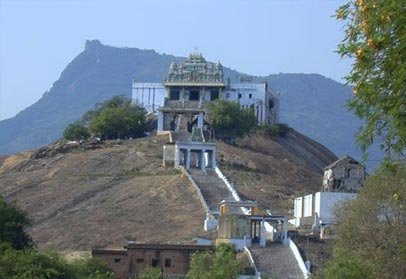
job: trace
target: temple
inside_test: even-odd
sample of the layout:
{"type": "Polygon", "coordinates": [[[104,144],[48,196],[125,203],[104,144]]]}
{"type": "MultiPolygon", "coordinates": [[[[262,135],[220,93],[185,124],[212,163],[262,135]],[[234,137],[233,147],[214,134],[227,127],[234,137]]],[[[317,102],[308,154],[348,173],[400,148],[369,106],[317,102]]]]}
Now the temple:
{"type": "Polygon", "coordinates": [[[230,83],[229,79],[225,80],[222,63],[214,63],[206,61],[202,54],[194,52],[181,64],[172,63],[167,74],[162,83],[142,83],[133,81],[132,88],[132,96],[133,102],[143,107],[148,111],[157,115],[157,134],[170,134],[170,144],[164,145],[164,165],[172,165],[176,168],[183,166],[187,169],[194,167],[204,171],[208,168],[215,169],[216,165],[216,144],[212,142],[213,136],[210,126],[210,117],[207,107],[209,103],[219,99],[239,103],[241,108],[253,110],[258,124],[274,124],[279,122],[279,99],[270,92],[266,83],[255,83],[250,79],[243,79],[238,83],[230,83]]]}
{"type": "Polygon", "coordinates": [[[207,114],[207,104],[218,99],[230,101],[238,102],[242,108],[254,110],[258,124],[274,124],[279,122],[279,101],[277,97],[270,92],[267,83],[253,83],[251,78],[243,78],[237,83],[230,83],[229,79],[226,81],[221,63],[217,63],[207,62],[201,53],[190,53],[188,58],[181,64],[172,63],[167,74],[162,83],[145,83],[133,81],[132,88],[132,98],[134,102],[145,108],[150,112],[156,112],[158,115],[158,132],[173,130],[176,128],[176,120],[179,115],[183,115],[190,120],[190,124],[203,128],[206,119],[204,118],[207,114]]]}

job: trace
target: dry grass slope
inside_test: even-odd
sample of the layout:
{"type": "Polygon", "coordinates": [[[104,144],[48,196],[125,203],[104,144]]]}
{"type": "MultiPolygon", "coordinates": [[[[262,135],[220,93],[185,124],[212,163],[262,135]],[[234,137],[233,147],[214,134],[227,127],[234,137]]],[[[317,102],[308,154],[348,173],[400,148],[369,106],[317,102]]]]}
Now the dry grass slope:
{"type": "MultiPolygon", "coordinates": [[[[185,178],[182,178],[176,170],[162,167],[162,147],[167,137],[154,137],[134,140],[75,146],[58,143],[33,151],[0,158],[0,194],[9,200],[13,200],[22,208],[28,212],[33,221],[31,234],[40,247],[61,250],[86,250],[94,246],[105,247],[118,247],[125,243],[127,237],[136,237],[139,241],[152,242],[190,242],[194,237],[207,235],[203,230],[204,211],[193,189],[185,178]]],[[[245,198],[259,201],[262,207],[271,208],[276,212],[286,212],[292,207],[295,196],[316,191],[321,187],[321,167],[335,161],[335,156],[329,150],[292,130],[285,139],[274,140],[259,134],[240,140],[235,146],[219,143],[219,165],[223,170],[236,184],[237,189],[245,198]]]]}

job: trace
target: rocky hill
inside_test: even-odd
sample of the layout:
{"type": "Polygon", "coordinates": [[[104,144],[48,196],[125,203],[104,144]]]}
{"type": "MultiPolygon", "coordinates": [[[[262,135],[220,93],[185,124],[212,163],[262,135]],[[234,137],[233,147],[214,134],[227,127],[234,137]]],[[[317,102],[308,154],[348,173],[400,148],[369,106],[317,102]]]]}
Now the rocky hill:
{"type": "MultiPolygon", "coordinates": [[[[155,137],[123,141],[112,141],[97,143],[71,144],[61,141],[36,150],[0,158],[0,194],[8,200],[14,201],[29,214],[33,221],[33,226],[30,233],[41,248],[84,250],[94,246],[121,246],[128,237],[151,242],[190,242],[194,237],[207,235],[203,230],[204,211],[193,188],[189,184],[188,180],[172,168],[162,168],[162,144],[168,140],[165,136],[155,137]]],[[[269,208],[276,212],[287,212],[293,205],[293,197],[320,189],[322,175],[321,168],[335,160],[336,156],[323,146],[292,130],[284,138],[272,139],[262,134],[258,134],[239,140],[236,145],[219,144],[219,152],[218,159],[220,167],[235,184],[237,189],[244,198],[258,200],[262,208],[269,208]]]]}
{"type": "MultiPolygon", "coordinates": [[[[118,94],[131,96],[131,83],[133,79],[140,81],[153,82],[161,81],[166,73],[171,62],[184,60],[182,58],[163,54],[159,54],[152,50],[143,50],[135,48],[120,48],[103,45],[98,41],[87,41],[84,51],[74,58],[62,73],[60,77],[43,96],[40,100],[14,117],[0,122],[0,154],[9,154],[42,146],[59,139],[65,126],[69,123],[79,118],[96,104],[118,94]]],[[[348,153],[354,157],[359,159],[359,153],[356,148],[353,135],[357,130],[360,123],[344,106],[347,99],[351,96],[350,89],[346,86],[317,74],[278,74],[254,78],[258,80],[266,80],[273,91],[278,92],[281,102],[281,121],[288,124],[302,133],[325,145],[340,156],[348,153]]],[[[225,76],[234,80],[243,74],[225,67],[225,76]]]]}

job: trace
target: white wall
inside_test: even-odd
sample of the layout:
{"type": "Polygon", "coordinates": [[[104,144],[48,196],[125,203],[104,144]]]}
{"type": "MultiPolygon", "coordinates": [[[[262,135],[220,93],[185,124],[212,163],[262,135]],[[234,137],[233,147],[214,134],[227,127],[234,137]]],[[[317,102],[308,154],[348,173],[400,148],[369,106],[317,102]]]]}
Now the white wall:
{"type": "Polygon", "coordinates": [[[266,83],[259,83],[243,82],[241,83],[234,83],[230,84],[230,89],[224,92],[222,98],[226,100],[237,101],[244,108],[248,108],[253,104],[256,117],[258,122],[262,124],[267,122],[267,114],[270,112],[267,108],[267,98],[266,83]],[[239,99],[239,93],[242,96],[239,99]],[[228,93],[229,98],[226,98],[228,93]]]}
{"type": "Polygon", "coordinates": [[[313,215],[313,196],[311,193],[310,195],[304,196],[303,201],[303,217],[309,217],[313,215]]]}
{"type": "Polygon", "coordinates": [[[303,197],[299,197],[295,199],[294,204],[294,217],[299,218],[303,217],[302,216],[303,204],[303,197]]]}
{"type": "Polygon", "coordinates": [[[317,192],[315,195],[315,212],[322,221],[324,223],[333,223],[334,213],[335,208],[343,202],[356,198],[357,195],[353,193],[328,192],[327,192],[317,192]]]}

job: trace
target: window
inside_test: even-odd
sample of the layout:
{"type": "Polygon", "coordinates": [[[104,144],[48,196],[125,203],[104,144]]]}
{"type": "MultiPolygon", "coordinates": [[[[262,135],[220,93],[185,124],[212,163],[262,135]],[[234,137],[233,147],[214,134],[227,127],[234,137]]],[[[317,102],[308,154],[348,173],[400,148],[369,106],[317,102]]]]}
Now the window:
{"type": "Polygon", "coordinates": [[[152,259],[152,267],[157,267],[158,265],[158,259],[152,259]]]}
{"type": "Polygon", "coordinates": [[[117,263],[121,261],[121,259],[119,258],[114,258],[114,262],[117,263]]]}
{"type": "Polygon", "coordinates": [[[219,91],[217,90],[211,90],[210,93],[210,100],[215,100],[219,99],[219,91]]]}
{"type": "Polygon", "coordinates": [[[249,99],[252,99],[252,94],[250,92],[249,96],[249,99]]]}
{"type": "Polygon", "coordinates": [[[136,259],[136,262],[140,264],[144,262],[144,259],[136,259]]]}
{"type": "Polygon", "coordinates": [[[189,100],[192,101],[198,101],[199,99],[199,91],[190,91],[189,96],[189,100]]]}
{"type": "Polygon", "coordinates": [[[171,267],[171,259],[170,258],[166,258],[165,261],[165,267],[171,267]]]}
{"type": "Polygon", "coordinates": [[[238,95],[239,100],[240,99],[242,98],[242,94],[240,92],[238,95]]]}
{"type": "Polygon", "coordinates": [[[226,93],[226,99],[229,99],[230,95],[230,93],[226,93]]]}
{"type": "Polygon", "coordinates": [[[180,91],[178,90],[171,90],[170,93],[169,99],[172,100],[179,100],[180,98],[180,91]]]}

